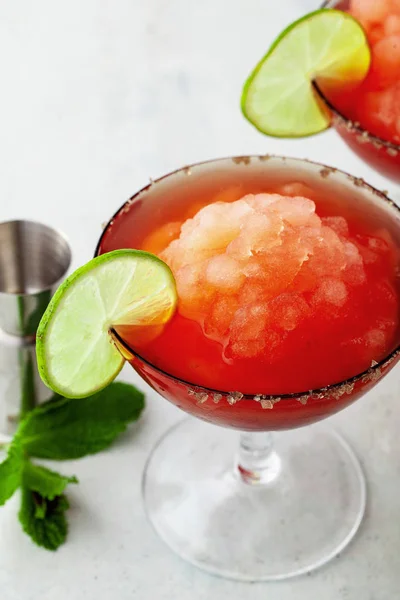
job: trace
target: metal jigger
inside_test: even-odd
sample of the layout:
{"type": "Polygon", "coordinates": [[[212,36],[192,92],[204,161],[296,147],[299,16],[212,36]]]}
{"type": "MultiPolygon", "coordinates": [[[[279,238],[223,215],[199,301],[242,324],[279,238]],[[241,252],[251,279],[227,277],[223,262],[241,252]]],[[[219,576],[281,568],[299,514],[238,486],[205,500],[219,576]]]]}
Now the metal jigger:
{"type": "Polygon", "coordinates": [[[14,432],[20,417],[38,403],[50,397],[51,391],[42,383],[37,370],[35,343],[36,331],[41,318],[60,280],[65,276],[71,261],[71,251],[68,243],[62,235],[46,225],[29,221],[11,221],[0,223],[0,434],[10,435],[14,432]]]}

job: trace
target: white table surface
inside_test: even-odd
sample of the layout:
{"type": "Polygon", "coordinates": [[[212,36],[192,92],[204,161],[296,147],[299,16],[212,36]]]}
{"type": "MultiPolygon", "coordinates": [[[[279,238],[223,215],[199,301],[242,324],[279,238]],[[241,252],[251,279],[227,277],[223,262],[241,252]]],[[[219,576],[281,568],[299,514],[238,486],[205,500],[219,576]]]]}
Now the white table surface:
{"type": "MultiPolygon", "coordinates": [[[[242,82],[279,30],[293,19],[316,7],[314,0],[87,0],[3,0],[0,4],[0,219],[33,218],[64,230],[72,243],[75,267],[91,257],[103,223],[125,199],[153,178],[184,164],[223,155],[272,152],[315,159],[345,169],[396,195],[395,187],[362,164],[333,132],[300,141],[274,140],[261,136],[242,117],[238,107],[242,82]]],[[[183,414],[148,389],[127,367],[122,377],[147,389],[147,408],[141,422],[107,453],[60,466],[67,473],[76,473],[82,483],[71,490],[70,533],[67,544],[54,554],[36,548],[20,529],[16,517],[17,497],[0,510],[0,595],[3,600],[102,600],[155,599],[200,600],[207,599],[302,600],[395,600],[400,590],[400,378],[398,369],[365,398],[330,421],[343,432],[359,454],[367,476],[369,494],[367,516],[356,539],[343,554],[317,573],[286,582],[269,584],[241,584],[209,576],[181,561],[158,539],[145,517],[140,494],[141,475],[146,458],[159,436],[183,414]]]]}

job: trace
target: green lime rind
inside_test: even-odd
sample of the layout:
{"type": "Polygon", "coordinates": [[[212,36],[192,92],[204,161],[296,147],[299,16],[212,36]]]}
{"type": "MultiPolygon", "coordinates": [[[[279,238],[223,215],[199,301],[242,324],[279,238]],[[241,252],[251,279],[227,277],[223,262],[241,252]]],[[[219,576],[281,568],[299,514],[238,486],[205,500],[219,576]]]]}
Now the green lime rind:
{"type": "Polygon", "coordinates": [[[350,73],[358,82],[365,78],[370,66],[371,55],[365,32],[356,19],[347,13],[334,9],[320,9],[302,17],[287,27],[277,38],[246,80],[241,97],[241,110],[247,120],[262,133],[274,137],[291,138],[312,136],[325,130],[331,125],[331,114],[312,84],[314,78],[323,77],[340,82],[348,81],[350,73]]]}
{"type": "Polygon", "coordinates": [[[39,373],[44,383],[55,392],[69,398],[80,398],[88,396],[101,390],[114,380],[124,365],[124,359],[114,344],[109,332],[112,327],[118,325],[142,326],[165,323],[170,319],[177,305],[177,295],[174,277],[168,266],[155,255],[140,250],[122,249],[101,255],[79,268],[58,288],[40,322],[36,339],[36,350],[39,373]]]}

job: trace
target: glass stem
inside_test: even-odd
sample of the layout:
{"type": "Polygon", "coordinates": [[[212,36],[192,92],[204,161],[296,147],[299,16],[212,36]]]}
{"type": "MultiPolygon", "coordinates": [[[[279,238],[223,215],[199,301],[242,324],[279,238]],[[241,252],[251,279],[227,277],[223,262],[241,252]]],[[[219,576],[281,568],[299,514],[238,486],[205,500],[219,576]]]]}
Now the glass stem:
{"type": "Polygon", "coordinates": [[[240,443],[235,466],[235,470],[244,483],[253,485],[270,483],[275,480],[279,473],[281,467],[279,455],[274,451],[273,440],[273,435],[268,432],[243,432],[240,436],[240,443]]]}

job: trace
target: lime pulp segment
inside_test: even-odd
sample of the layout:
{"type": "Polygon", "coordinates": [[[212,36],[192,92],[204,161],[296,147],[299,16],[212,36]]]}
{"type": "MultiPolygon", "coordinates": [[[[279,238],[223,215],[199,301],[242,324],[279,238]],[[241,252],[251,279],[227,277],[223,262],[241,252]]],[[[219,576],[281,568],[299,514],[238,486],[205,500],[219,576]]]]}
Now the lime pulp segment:
{"type": "Polygon", "coordinates": [[[366,36],[360,24],[349,14],[333,9],[321,9],[305,16],[292,24],[279,36],[248,78],[243,89],[241,104],[243,114],[257,129],[268,135],[278,137],[300,137],[315,134],[330,126],[330,114],[312,85],[313,79],[320,78],[340,86],[348,82],[361,82],[369,71],[371,55],[366,36]]]}
{"type": "Polygon", "coordinates": [[[177,301],[175,281],[169,267],[154,255],[140,250],[115,250],[95,258],[72,274],[59,288],[50,303],[38,328],[36,345],[39,371],[44,383],[58,393],[71,398],[85,397],[106,387],[118,374],[124,363],[124,359],[113,343],[109,331],[111,327],[119,325],[141,326],[146,325],[159,325],[167,322],[174,312],[177,301]]]}

